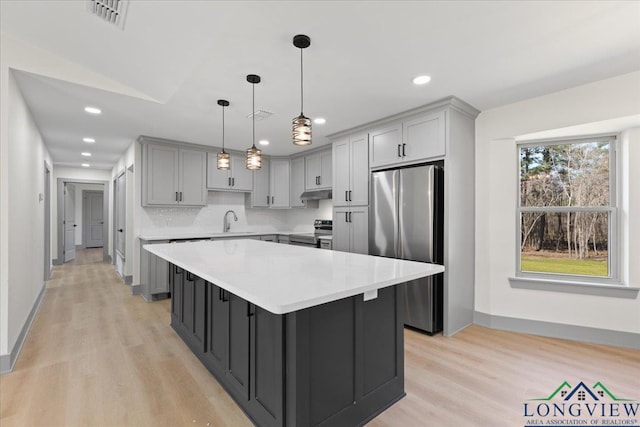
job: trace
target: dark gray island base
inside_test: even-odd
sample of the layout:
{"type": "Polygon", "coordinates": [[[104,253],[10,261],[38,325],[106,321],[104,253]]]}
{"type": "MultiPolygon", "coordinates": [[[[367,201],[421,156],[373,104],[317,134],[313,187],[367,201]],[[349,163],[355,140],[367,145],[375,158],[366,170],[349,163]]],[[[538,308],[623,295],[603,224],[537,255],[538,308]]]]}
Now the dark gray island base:
{"type": "Polygon", "coordinates": [[[403,313],[402,294],[404,286],[392,286],[378,290],[378,298],[363,302],[363,294],[277,316],[174,265],[170,265],[172,327],[257,426],[361,426],[404,396],[403,313]]]}

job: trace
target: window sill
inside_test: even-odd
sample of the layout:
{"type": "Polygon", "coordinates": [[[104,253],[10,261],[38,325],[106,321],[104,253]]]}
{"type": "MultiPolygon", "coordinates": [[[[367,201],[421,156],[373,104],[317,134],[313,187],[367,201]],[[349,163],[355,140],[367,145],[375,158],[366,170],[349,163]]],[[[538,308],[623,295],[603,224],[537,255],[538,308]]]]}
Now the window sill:
{"type": "Polygon", "coordinates": [[[567,281],[521,277],[509,277],[509,281],[512,288],[538,290],[589,295],[612,297],[631,299],[636,299],[640,291],[640,287],[633,287],[621,285],[607,285],[590,283],[573,281],[567,281]]]}

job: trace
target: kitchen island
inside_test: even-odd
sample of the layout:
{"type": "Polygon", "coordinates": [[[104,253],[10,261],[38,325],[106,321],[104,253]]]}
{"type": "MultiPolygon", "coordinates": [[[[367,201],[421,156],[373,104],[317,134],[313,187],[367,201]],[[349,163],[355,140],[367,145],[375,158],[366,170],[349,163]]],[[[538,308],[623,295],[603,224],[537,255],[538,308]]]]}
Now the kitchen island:
{"type": "Polygon", "coordinates": [[[444,272],[443,266],[250,240],[226,240],[173,244],[147,245],[145,249],[170,263],[172,327],[251,419],[258,426],[361,426],[404,396],[403,315],[403,286],[394,286],[417,278],[444,272]]]}

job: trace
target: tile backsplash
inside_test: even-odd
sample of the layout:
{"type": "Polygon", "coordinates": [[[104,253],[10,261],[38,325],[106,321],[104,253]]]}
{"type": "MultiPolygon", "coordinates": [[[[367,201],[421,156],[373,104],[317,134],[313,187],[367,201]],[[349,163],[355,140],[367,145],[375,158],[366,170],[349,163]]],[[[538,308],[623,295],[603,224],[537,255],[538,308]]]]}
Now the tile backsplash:
{"type": "Polygon", "coordinates": [[[208,196],[208,206],[201,208],[181,208],[173,207],[143,208],[140,218],[140,234],[148,235],[170,233],[221,232],[223,227],[223,215],[229,210],[233,210],[237,216],[238,222],[234,221],[230,213],[229,218],[231,222],[231,231],[313,231],[313,219],[332,219],[332,205],[331,200],[320,200],[318,208],[296,209],[246,209],[245,204],[245,193],[223,192],[209,191],[208,196]]]}

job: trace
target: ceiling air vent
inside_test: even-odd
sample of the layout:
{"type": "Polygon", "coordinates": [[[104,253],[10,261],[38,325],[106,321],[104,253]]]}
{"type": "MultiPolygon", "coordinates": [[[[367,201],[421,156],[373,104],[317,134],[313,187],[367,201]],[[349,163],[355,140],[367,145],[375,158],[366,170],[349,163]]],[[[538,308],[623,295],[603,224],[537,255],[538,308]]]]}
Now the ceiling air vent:
{"type": "Polygon", "coordinates": [[[247,116],[248,119],[252,119],[255,115],[255,120],[258,121],[264,120],[270,117],[273,113],[263,110],[256,110],[256,111],[252,113],[247,116]]]}
{"type": "Polygon", "coordinates": [[[112,24],[121,29],[124,29],[125,18],[129,0],[87,0],[87,10],[88,12],[97,16],[106,22],[112,24]]]}

